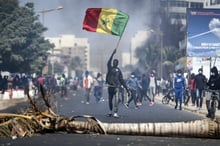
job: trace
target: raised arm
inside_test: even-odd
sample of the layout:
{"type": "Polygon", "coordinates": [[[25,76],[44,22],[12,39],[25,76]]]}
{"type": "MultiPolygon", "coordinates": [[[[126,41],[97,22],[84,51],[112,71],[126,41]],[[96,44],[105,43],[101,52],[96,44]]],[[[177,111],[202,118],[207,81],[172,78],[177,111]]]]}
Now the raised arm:
{"type": "Polygon", "coordinates": [[[116,50],[115,48],[109,59],[107,63],[108,70],[110,67],[111,69],[111,64],[113,57],[116,52],[116,50]]]}

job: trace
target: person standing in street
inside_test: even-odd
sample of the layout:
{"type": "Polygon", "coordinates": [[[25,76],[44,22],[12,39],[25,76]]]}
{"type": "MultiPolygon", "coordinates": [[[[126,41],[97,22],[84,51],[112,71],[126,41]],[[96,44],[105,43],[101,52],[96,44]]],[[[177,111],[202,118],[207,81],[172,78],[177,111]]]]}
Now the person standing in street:
{"type": "Polygon", "coordinates": [[[179,110],[182,110],[182,103],[183,95],[185,88],[185,79],[183,75],[181,70],[178,70],[176,76],[174,78],[174,85],[173,83],[174,87],[175,96],[175,100],[176,106],[175,104],[175,109],[177,109],[178,105],[178,101],[179,103],[179,110]]]}
{"type": "Polygon", "coordinates": [[[189,80],[189,88],[191,96],[192,105],[195,106],[196,98],[196,92],[195,79],[195,75],[196,74],[192,73],[189,80]]]}
{"type": "Polygon", "coordinates": [[[154,98],[156,94],[157,81],[156,80],[155,74],[152,70],[152,72],[149,77],[149,91],[150,95],[149,93],[150,97],[150,106],[153,106],[154,104],[154,98]]]}
{"type": "Polygon", "coordinates": [[[203,101],[204,91],[207,81],[207,80],[205,76],[204,74],[203,76],[203,71],[201,67],[198,71],[198,73],[195,77],[196,94],[196,104],[197,108],[201,109],[202,107],[203,101]]]}
{"type": "Polygon", "coordinates": [[[103,89],[103,85],[104,81],[102,77],[102,74],[101,73],[97,73],[97,75],[95,79],[94,80],[94,95],[96,99],[97,104],[99,101],[100,103],[100,101],[102,97],[103,89]]]}
{"type": "MultiPolygon", "coordinates": [[[[142,90],[142,99],[144,98],[145,101],[149,100],[149,103],[151,101],[149,95],[148,97],[149,83],[149,79],[146,74],[142,74],[141,84],[142,90]]],[[[140,101],[142,102],[142,100],[140,101]]]]}
{"type": "Polygon", "coordinates": [[[107,63],[107,69],[106,82],[108,85],[108,94],[109,110],[110,110],[107,116],[112,116],[112,113],[114,118],[119,118],[118,112],[119,98],[119,89],[121,85],[125,88],[128,94],[129,97],[130,95],[130,94],[129,90],[126,85],[125,81],[124,81],[122,73],[118,66],[119,62],[118,59],[114,59],[113,61],[113,65],[112,62],[113,56],[115,55],[116,51],[116,49],[115,48],[109,59],[107,63]],[[113,98],[115,99],[114,102],[114,114],[111,112],[113,112],[113,98]]]}
{"type": "MultiPolygon", "coordinates": [[[[220,88],[220,78],[217,67],[215,66],[211,68],[210,73],[210,77],[207,83],[207,88],[212,90],[216,90],[216,92],[219,92],[220,88]]],[[[212,118],[212,111],[210,105],[210,97],[208,98],[206,98],[206,106],[208,113],[206,116],[209,118],[212,118]]],[[[219,101],[218,100],[218,110],[220,105],[219,101]]]]}
{"type": "Polygon", "coordinates": [[[61,79],[60,77],[61,91],[61,97],[63,98],[67,98],[67,89],[66,85],[67,83],[66,79],[65,74],[62,74],[61,79]]]}
{"type": "Polygon", "coordinates": [[[86,70],[85,75],[83,78],[83,87],[85,92],[85,96],[86,104],[89,104],[90,102],[90,94],[93,82],[93,79],[89,73],[89,71],[87,71],[86,70]]]}

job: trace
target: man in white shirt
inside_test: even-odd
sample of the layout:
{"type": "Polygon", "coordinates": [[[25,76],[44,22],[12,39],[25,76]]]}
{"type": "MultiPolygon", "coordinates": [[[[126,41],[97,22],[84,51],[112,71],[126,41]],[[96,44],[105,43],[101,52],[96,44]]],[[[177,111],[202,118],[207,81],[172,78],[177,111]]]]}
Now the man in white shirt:
{"type": "Polygon", "coordinates": [[[83,87],[85,91],[86,104],[89,104],[90,100],[90,96],[91,88],[93,83],[93,79],[87,70],[85,73],[85,76],[83,78],[83,87]]]}

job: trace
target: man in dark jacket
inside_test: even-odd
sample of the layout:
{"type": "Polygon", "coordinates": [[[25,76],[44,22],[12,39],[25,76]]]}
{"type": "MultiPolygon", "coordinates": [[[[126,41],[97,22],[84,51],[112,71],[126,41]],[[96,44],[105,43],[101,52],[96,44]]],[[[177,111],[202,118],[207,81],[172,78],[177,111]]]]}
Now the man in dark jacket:
{"type": "Polygon", "coordinates": [[[119,117],[118,113],[119,95],[119,89],[121,85],[125,88],[129,96],[130,94],[130,93],[127,87],[123,78],[122,72],[121,71],[118,67],[118,65],[119,61],[116,59],[113,60],[113,64],[112,66],[112,61],[113,57],[116,52],[116,49],[115,49],[109,59],[107,65],[107,72],[106,81],[108,85],[108,91],[109,109],[110,111],[108,115],[106,116],[112,116],[113,104],[113,99],[115,96],[114,109],[114,117],[117,118],[119,117]]]}
{"type": "MultiPolygon", "coordinates": [[[[219,92],[220,88],[220,77],[218,73],[217,66],[216,68],[215,66],[211,68],[210,73],[210,77],[207,83],[207,88],[213,90],[218,90],[219,92]]],[[[206,105],[208,112],[207,117],[211,117],[211,111],[209,106],[210,104],[210,100],[208,97],[206,100],[206,105]]],[[[218,101],[218,109],[220,109],[220,101],[218,101]]]]}
{"type": "Polygon", "coordinates": [[[203,70],[200,68],[198,71],[198,73],[195,77],[196,93],[196,104],[198,108],[202,108],[203,99],[204,91],[207,81],[206,77],[205,76],[204,74],[203,76],[203,70]]]}

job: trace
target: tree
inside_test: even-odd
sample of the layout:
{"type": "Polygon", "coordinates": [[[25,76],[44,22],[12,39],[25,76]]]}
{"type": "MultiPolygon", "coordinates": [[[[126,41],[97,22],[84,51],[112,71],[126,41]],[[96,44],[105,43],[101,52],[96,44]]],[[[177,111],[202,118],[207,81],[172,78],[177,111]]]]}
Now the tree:
{"type": "Polygon", "coordinates": [[[71,69],[76,70],[84,70],[82,68],[82,64],[81,60],[79,56],[76,56],[72,58],[71,59],[70,66],[71,64],[71,69]]]}
{"type": "Polygon", "coordinates": [[[54,69],[54,72],[52,72],[52,63],[49,64],[49,69],[48,70],[49,74],[52,74],[54,73],[57,74],[55,73],[62,74],[64,69],[64,65],[63,64],[56,61],[55,61],[53,65],[54,69]]]}
{"type": "Polygon", "coordinates": [[[34,3],[27,3],[24,7],[19,7],[18,0],[0,0],[0,50],[1,54],[0,55],[0,70],[6,70],[10,72],[24,72],[28,73],[37,72],[41,71],[47,62],[48,50],[54,46],[48,42],[50,41],[43,39],[42,33],[47,30],[43,26],[39,21],[39,16],[34,13],[34,3]]]}
{"type": "Polygon", "coordinates": [[[160,62],[160,46],[156,45],[156,43],[149,41],[145,45],[141,47],[136,49],[136,57],[137,55],[139,59],[138,63],[141,68],[144,68],[148,70],[157,69],[154,67],[157,67],[160,62]]]}
{"type": "Polygon", "coordinates": [[[185,35],[185,31],[181,31],[183,27],[179,17],[176,18],[175,23],[171,23],[168,18],[163,12],[161,15],[162,22],[161,26],[161,32],[159,33],[152,33],[152,34],[147,41],[146,39],[145,45],[141,46],[142,47],[137,48],[136,55],[138,59],[139,57],[139,67],[143,67],[149,70],[155,69],[156,70],[160,69],[160,66],[162,62],[163,77],[167,78],[168,76],[169,78],[169,73],[175,70],[175,62],[186,55],[186,49],[179,49],[179,42],[183,40],[185,35]]]}
{"type": "Polygon", "coordinates": [[[163,64],[162,62],[163,70],[163,77],[167,78],[165,79],[169,78],[169,74],[174,71],[175,64],[176,60],[180,57],[179,52],[179,50],[177,48],[173,47],[165,47],[161,50],[163,50],[163,64]]]}

